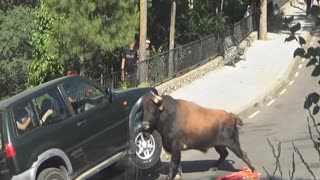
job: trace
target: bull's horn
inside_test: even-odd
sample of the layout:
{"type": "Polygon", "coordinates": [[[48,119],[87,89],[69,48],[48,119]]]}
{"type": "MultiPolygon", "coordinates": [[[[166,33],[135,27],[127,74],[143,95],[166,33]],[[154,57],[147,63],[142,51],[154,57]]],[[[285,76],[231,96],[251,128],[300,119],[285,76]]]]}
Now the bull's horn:
{"type": "Polygon", "coordinates": [[[157,95],[154,95],[154,96],[153,100],[155,104],[157,104],[161,103],[162,99],[163,98],[157,95]]]}

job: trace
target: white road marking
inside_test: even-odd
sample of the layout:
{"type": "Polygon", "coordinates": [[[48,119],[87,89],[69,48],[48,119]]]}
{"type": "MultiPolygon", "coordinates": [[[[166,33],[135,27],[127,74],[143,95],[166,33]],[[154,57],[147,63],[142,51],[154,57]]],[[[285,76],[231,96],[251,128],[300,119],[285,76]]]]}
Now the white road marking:
{"type": "Polygon", "coordinates": [[[301,69],[302,68],[302,64],[300,64],[298,68],[301,69]]]}
{"type": "Polygon", "coordinates": [[[288,90],[286,89],[284,89],[278,94],[282,95],[288,90]]]}
{"type": "Polygon", "coordinates": [[[256,111],[256,112],[249,116],[249,119],[253,118],[255,116],[260,113],[260,111],[256,111]]]}
{"type": "Polygon", "coordinates": [[[292,80],[289,84],[289,86],[293,84],[294,82],[294,80],[292,80]]]}
{"type": "Polygon", "coordinates": [[[298,77],[299,76],[299,72],[296,72],[295,77],[298,77]]]}
{"type": "Polygon", "coordinates": [[[269,106],[275,102],[275,99],[272,100],[266,105],[269,106]]]}

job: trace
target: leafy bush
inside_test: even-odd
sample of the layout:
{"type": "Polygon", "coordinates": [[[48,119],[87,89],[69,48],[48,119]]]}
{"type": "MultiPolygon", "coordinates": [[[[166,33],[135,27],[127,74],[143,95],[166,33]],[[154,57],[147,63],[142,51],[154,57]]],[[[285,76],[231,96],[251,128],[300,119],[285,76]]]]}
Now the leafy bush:
{"type": "Polygon", "coordinates": [[[27,89],[27,78],[28,70],[27,68],[29,61],[17,60],[15,61],[0,61],[0,87],[1,91],[0,92],[0,100],[2,100],[19,93],[27,89]]]}

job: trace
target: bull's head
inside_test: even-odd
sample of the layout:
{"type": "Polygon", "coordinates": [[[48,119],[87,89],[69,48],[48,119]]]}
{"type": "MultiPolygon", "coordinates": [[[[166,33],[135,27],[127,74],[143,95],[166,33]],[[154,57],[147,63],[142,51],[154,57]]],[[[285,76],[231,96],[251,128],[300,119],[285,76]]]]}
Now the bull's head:
{"type": "Polygon", "coordinates": [[[162,112],[164,108],[163,103],[163,98],[160,96],[154,94],[152,95],[148,95],[148,97],[146,97],[143,103],[143,114],[142,127],[146,130],[151,130],[155,129],[157,122],[158,121],[160,117],[160,113],[162,112]]]}

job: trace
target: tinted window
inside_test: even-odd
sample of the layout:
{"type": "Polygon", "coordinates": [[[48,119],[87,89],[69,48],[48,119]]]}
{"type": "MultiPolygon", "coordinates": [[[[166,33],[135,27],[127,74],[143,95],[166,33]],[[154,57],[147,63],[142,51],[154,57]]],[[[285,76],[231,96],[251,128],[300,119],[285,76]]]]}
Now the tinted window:
{"type": "Polygon", "coordinates": [[[104,97],[104,92],[99,89],[86,82],[78,81],[74,80],[76,81],[69,82],[64,84],[63,86],[66,91],[69,100],[75,112],[75,113],[79,113],[84,112],[102,103],[103,103],[104,97]]]}
{"type": "Polygon", "coordinates": [[[69,113],[63,100],[58,89],[56,88],[50,90],[46,93],[42,95],[35,98],[35,101],[37,109],[39,115],[40,123],[50,123],[63,120],[69,117],[70,117],[70,113],[69,113]]]}
{"type": "Polygon", "coordinates": [[[15,120],[15,124],[17,128],[19,134],[21,134],[28,131],[33,128],[36,127],[37,124],[35,120],[35,115],[31,100],[30,101],[26,101],[28,102],[21,103],[14,107],[13,110],[15,120]]]}

